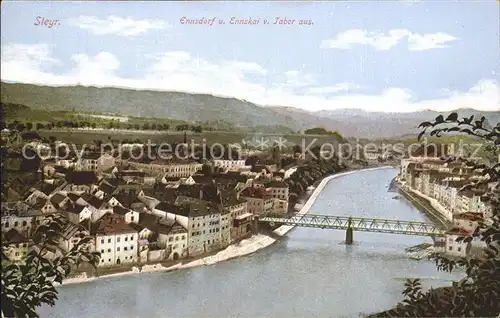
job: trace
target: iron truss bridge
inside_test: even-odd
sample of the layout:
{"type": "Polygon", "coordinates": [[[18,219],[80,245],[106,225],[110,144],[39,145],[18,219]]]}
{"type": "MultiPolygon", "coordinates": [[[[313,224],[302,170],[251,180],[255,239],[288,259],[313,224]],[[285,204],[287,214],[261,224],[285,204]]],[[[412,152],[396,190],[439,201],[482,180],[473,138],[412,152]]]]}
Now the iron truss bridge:
{"type": "Polygon", "coordinates": [[[306,214],[301,216],[297,216],[285,217],[277,215],[266,215],[259,218],[259,222],[265,222],[272,226],[277,225],[289,225],[314,228],[343,230],[398,234],[421,236],[429,236],[433,237],[440,236],[444,236],[446,230],[429,223],[410,221],[406,221],[386,219],[365,218],[357,217],[317,215],[306,214]]]}

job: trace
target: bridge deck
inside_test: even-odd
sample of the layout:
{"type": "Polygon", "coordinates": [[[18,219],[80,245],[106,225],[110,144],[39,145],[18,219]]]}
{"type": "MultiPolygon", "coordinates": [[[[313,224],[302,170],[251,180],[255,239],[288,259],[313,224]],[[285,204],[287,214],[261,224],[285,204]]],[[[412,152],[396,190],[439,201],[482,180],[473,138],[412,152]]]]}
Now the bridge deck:
{"type": "Polygon", "coordinates": [[[383,233],[400,234],[422,236],[443,236],[446,230],[429,223],[412,221],[408,221],[385,219],[368,218],[340,216],[306,214],[301,216],[296,216],[286,217],[275,215],[266,215],[259,218],[259,222],[272,223],[280,225],[291,225],[305,227],[328,229],[335,229],[346,230],[351,227],[354,231],[376,232],[383,233]]]}

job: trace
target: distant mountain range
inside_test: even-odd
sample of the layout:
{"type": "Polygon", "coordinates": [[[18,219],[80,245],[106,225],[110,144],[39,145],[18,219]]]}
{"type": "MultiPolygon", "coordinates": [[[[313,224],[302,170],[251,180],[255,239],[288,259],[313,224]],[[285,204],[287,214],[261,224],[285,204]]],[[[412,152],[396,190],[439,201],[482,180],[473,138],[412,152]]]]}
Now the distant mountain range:
{"type": "MultiPolygon", "coordinates": [[[[103,88],[80,86],[62,86],[56,87],[25,84],[16,84],[1,82],[1,103],[23,104],[30,107],[57,110],[65,110],[90,111],[144,117],[158,117],[189,121],[208,121],[221,120],[242,128],[250,128],[266,126],[281,126],[288,127],[296,131],[314,127],[321,127],[331,130],[338,130],[343,136],[357,137],[388,138],[417,133],[417,127],[420,122],[433,119],[441,113],[430,111],[407,113],[393,113],[367,112],[360,109],[342,109],[313,112],[295,108],[278,106],[268,107],[260,106],[250,102],[233,98],[218,97],[206,94],[195,94],[179,92],[168,92],[114,88],[103,88]]],[[[459,110],[459,116],[484,115],[490,123],[500,122],[500,111],[492,112],[481,112],[470,109],[459,110]]]]}

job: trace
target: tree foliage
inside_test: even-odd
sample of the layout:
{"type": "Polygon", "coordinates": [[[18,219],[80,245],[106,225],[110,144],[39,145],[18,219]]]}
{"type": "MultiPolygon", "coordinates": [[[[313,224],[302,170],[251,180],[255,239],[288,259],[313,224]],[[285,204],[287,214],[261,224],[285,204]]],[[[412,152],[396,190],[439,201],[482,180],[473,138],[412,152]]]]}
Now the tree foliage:
{"type": "Polygon", "coordinates": [[[314,128],[308,129],[304,131],[304,134],[317,135],[330,135],[334,137],[337,141],[344,141],[344,139],[342,135],[339,132],[335,131],[330,131],[325,129],[325,128],[320,127],[316,127],[314,128]]]}
{"type": "Polygon", "coordinates": [[[337,156],[333,155],[331,159],[325,159],[318,155],[315,159],[311,159],[299,165],[294,173],[289,178],[285,180],[289,188],[290,195],[289,200],[289,206],[293,207],[297,201],[299,195],[304,194],[308,187],[314,184],[315,182],[328,175],[344,170],[346,166],[340,163],[337,156]]]}
{"type": "MultiPolygon", "coordinates": [[[[454,261],[438,255],[431,257],[435,261],[438,270],[451,271],[456,267],[465,269],[466,277],[450,286],[421,293],[421,285],[419,280],[407,280],[404,293],[405,299],[396,308],[377,315],[381,317],[406,317],[410,316],[425,317],[497,317],[500,313],[500,202],[499,198],[500,164],[496,162],[480,162],[458,156],[448,158],[449,161],[457,161],[462,162],[482,172],[483,180],[470,183],[461,188],[458,192],[470,189],[481,189],[486,192],[482,199],[491,203],[493,210],[493,215],[489,221],[480,222],[479,226],[475,232],[466,237],[460,237],[456,240],[468,242],[477,237],[487,245],[483,254],[475,257],[464,258],[454,261]]],[[[419,140],[431,128],[430,135],[439,137],[446,133],[457,132],[474,136],[485,142],[486,146],[494,155],[498,155],[500,143],[500,122],[493,127],[486,122],[485,117],[477,119],[473,116],[461,119],[456,112],[445,118],[441,115],[431,122],[424,122],[418,127],[423,129],[419,136],[419,140]]]]}
{"type": "Polygon", "coordinates": [[[2,250],[2,282],[1,299],[2,317],[37,317],[36,308],[44,304],[54,306],[58,293],[55,287],[55,283],[61,283],[71,272],[75,268],[86,262],[95,268],[99,261],[100,254],[92,251],[90,247],[92,238],[88,236],[83,238],[69,251],[63,255],[54,258],[48,257],[50,248],[58,245],[62,231],[67,221],[59,215],[51,215],[46,218],[35,230],[32,236],[34,246],[23,263],[11,262],[2,250]]]}

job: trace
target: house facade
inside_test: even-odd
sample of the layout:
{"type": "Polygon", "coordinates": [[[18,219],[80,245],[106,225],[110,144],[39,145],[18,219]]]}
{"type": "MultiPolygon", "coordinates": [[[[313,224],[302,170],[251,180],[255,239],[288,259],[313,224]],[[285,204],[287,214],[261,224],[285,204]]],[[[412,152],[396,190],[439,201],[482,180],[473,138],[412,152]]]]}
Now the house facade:
{"type": "Polygon", "coordinates": [[[98,267],[117,266],[124,264],[136,263],[138,260],[138,238],[139,236],[137,230],[128,224],[121,218],[115,215],[107,214],[96,224],[95,231],[95,251],[101,252],[101,258],[98,267]]]}

